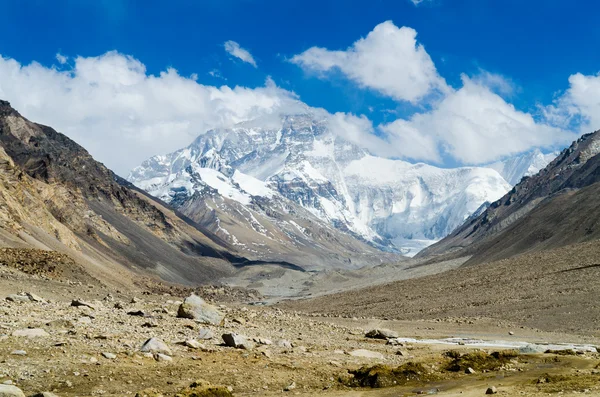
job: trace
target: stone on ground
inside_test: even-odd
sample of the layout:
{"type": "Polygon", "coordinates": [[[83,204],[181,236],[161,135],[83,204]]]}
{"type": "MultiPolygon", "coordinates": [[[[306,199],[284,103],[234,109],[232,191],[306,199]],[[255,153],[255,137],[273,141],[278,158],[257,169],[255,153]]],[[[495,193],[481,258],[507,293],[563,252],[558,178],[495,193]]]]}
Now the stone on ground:
{"type": "Polygon", "coordinates": [[[192,319],[198,322],[208,324],[219,325],[223,322],[224,316],[215,306],[209,304],[197,295],[191,295],[184,300],[179,307],[178,312],[178,317],[192,319]]]}
{"type": "Polygon", "coordinates": [[[22,390],[15,386],[10,385],[0,384],[0,397],[25,397],[24,392],[23,394],[22,390]]]}
{"type": "Polygon", "coordinates": [[[250,350],[253,348],[253,345],[245,336],[234,333],[227,333],[222,335],[222,339],[227,346],[241,349],[250,350]]]}
{"type": "Polygon", "coordinates": [[[171,355],[172,353],[171,349],[161,340],[157,338],[150,338],[145,342],[140,349],[141,352],[160,353],[171,355]]]}
{"type": "Polygon", "coordinates": [[[490,387],[486,390],[486,395],[498,394],[497,393],[497,388],[494,386],[490,387]]]}
{"type": "Polygon", "coordinates": [[[211,339],[215,336],[214,335],[213,331],[207,328],[200,328],[198,334],[198,338],[201,339],[206,340],[211,339]]]}
{"type": "Polygon", "coordinates": [[[30,296],[19,294],[11,294],[6,297],[7,302],[8,301],[13,302],[29,302],[32,300],[28,297],[30,296]]]}
{"type": "Polygon", "coordinates": [[[396,332],[386,329],[375,329],[368,331],[365,336],[368,338],[379,339],[387,339],[398,338],[398,334],[396,332]]]}

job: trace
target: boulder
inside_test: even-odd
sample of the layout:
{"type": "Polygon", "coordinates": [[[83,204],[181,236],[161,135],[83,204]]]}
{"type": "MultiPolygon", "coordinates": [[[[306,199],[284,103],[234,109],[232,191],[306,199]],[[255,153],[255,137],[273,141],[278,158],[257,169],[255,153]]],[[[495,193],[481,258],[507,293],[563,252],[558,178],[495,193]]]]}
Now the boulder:
{"type": "Polygon", "coordinates": [[[150,338],[145,342],[140,349],[141,352],[160,353],[171,355],[172,353],[171,349],[161,340],[157,338],[150,338]]]}
{"type": "Polygon", "coordinates": [[[219,325],[223,322],[224,316],[215,306],[209,304],[199,297],[200,296],[192,295],[187,298],[184,301],[179,307],[178,312],[178,317],[192,319],[198,322],[206,324],[219,325]]]}
{"type": "Polygon", "coordinates": [[[116,359],[117,356],[113,353],[107,352],[101,352],[102,356],[107,359],[116,359]]]}
{"type": "Polygon", "coordinates": [[[0,384],[0,397],[25,397],[25,395],[22,391],[22,390],[15,386],[10,385],[0,384]]]}
{"type": "Polygon", "coordinates": [[[226,346],[237,348],[241,349],[250,350],[254,347],[253,345],[245,336],[234,333],[227,333],[222,335],[222,338],[226,346]]]}
{"type": "Polygon", "coordinates": [[[386,329],[375,329],[368,331],[365,335],[365,337],[369,338],[378,339],[387,339],[398,338],[398,334],[396,332],[386,329]]]}
{"type": "Polygon", "coordinates": [[[497,394],[497,388],[494,386],[492,386],[487,389],[485,394],[488,395],[497,394]]]}
{"type": "Polygon", "coordinates": [[[30,300],[29,296],[20,294],[11,294],[6,297],[7,302],[8,301],[13,302],[31,302],[31,298],[30,300]]]}

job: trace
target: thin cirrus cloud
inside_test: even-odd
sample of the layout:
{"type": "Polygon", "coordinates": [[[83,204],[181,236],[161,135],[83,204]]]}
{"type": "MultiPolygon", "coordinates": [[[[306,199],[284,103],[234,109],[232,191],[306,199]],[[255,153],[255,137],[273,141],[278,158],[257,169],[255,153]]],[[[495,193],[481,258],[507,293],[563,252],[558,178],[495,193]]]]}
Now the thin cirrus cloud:
{"type": "Polygon", "coordinates": [[[224,43],[224,47],[227,53],[228,53],[234,57],[239,59],[246,63],[248,63],[257,68],[257,64],[254,58],[251,53],[247,50],[241,47],[237,42],[230,40],[224,43]]]}

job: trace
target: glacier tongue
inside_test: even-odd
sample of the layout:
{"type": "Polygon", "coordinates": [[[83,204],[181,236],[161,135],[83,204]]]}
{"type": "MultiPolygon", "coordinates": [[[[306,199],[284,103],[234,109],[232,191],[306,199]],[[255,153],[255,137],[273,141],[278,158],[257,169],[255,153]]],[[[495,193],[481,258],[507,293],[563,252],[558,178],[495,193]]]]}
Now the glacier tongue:
{"type": "Polygon", "coordinates": [[[176,206],[193,197],[195,192],[204,192],[208,189],[249,208],[261,200],[286,208],[286,202],[301,206],[319,219],[337,229],[368,242],[377,248],[413,255],[423,248],[447,235],[485,202],[493,202],[506,193],[511,187],[493,167],[469,167],[446,169],[371,156],[367,151],[329,131],[327,121],[312,114],[283,116],[279,126],[260,128],[260,122],[246,123],[230,129],[212,130],[200,136],[188,147],[167,155],[155,156],[134,169],[128,178],[131,183],[176,206]]]}

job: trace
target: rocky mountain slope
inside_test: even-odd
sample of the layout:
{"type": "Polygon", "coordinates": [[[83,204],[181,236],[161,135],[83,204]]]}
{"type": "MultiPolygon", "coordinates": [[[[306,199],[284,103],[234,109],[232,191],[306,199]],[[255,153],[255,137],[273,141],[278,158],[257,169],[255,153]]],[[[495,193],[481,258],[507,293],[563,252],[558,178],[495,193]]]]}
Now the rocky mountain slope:
{"type": "Polygon", "coordinates": [[[248,250],[268,241],[256,239],[256,232],[271,240],[277,235],[292,234],[294,245],[309,243],[313,245],[324,244],[322,236],[326,231],[342,241],[341,233],[357,238],[379,249],[398,252],[410,256],[448,234],[484,203],[494,201],[510,189],[510,185],[493,169],[472,167],[446,169],[377,157],[331,131],[328,120],[311,113],[283,116],[278,122],[259,120],[240,124],[233,129],[213,130],[199,136],[190,146],[176,152],[151,158],[132,171],[128,180],[204,225],[215,224],[220,228],[212,230],[222,238],[248,250]]]}
{"type": "Polygon", "coordinates": [[[502,198],[494,203],[480,215],[471,219],[443,240],[422,252],[419,256],[434,255],[474,255],[468,263],[477,263],[505,258],[522,252],[546,249],[600,238],[600,207],[597,202],[600,195],[600,131],[583,136],[566,149],[545,168],[535,175],[524,179],[502,198]]]}
{"type": "Polygon", "coordinates": [[[0,240],[3,246],[19,248],[39,248],[59,251],[68,255],[95,277],[110,279],[117,282],[132,282],[136,277],[130,270],[139,271],[141,275],[158,275],[167,280],[185,283],[205,282],[233,272],[233,267],[227,259],[235,256],[227,253],[227,244],[189,224],[158,202],[137,190],[92,158],[87,151],[68,138],[49,127],[33,123],[25,119],[5,101],[0,101],[0,240]]]}

